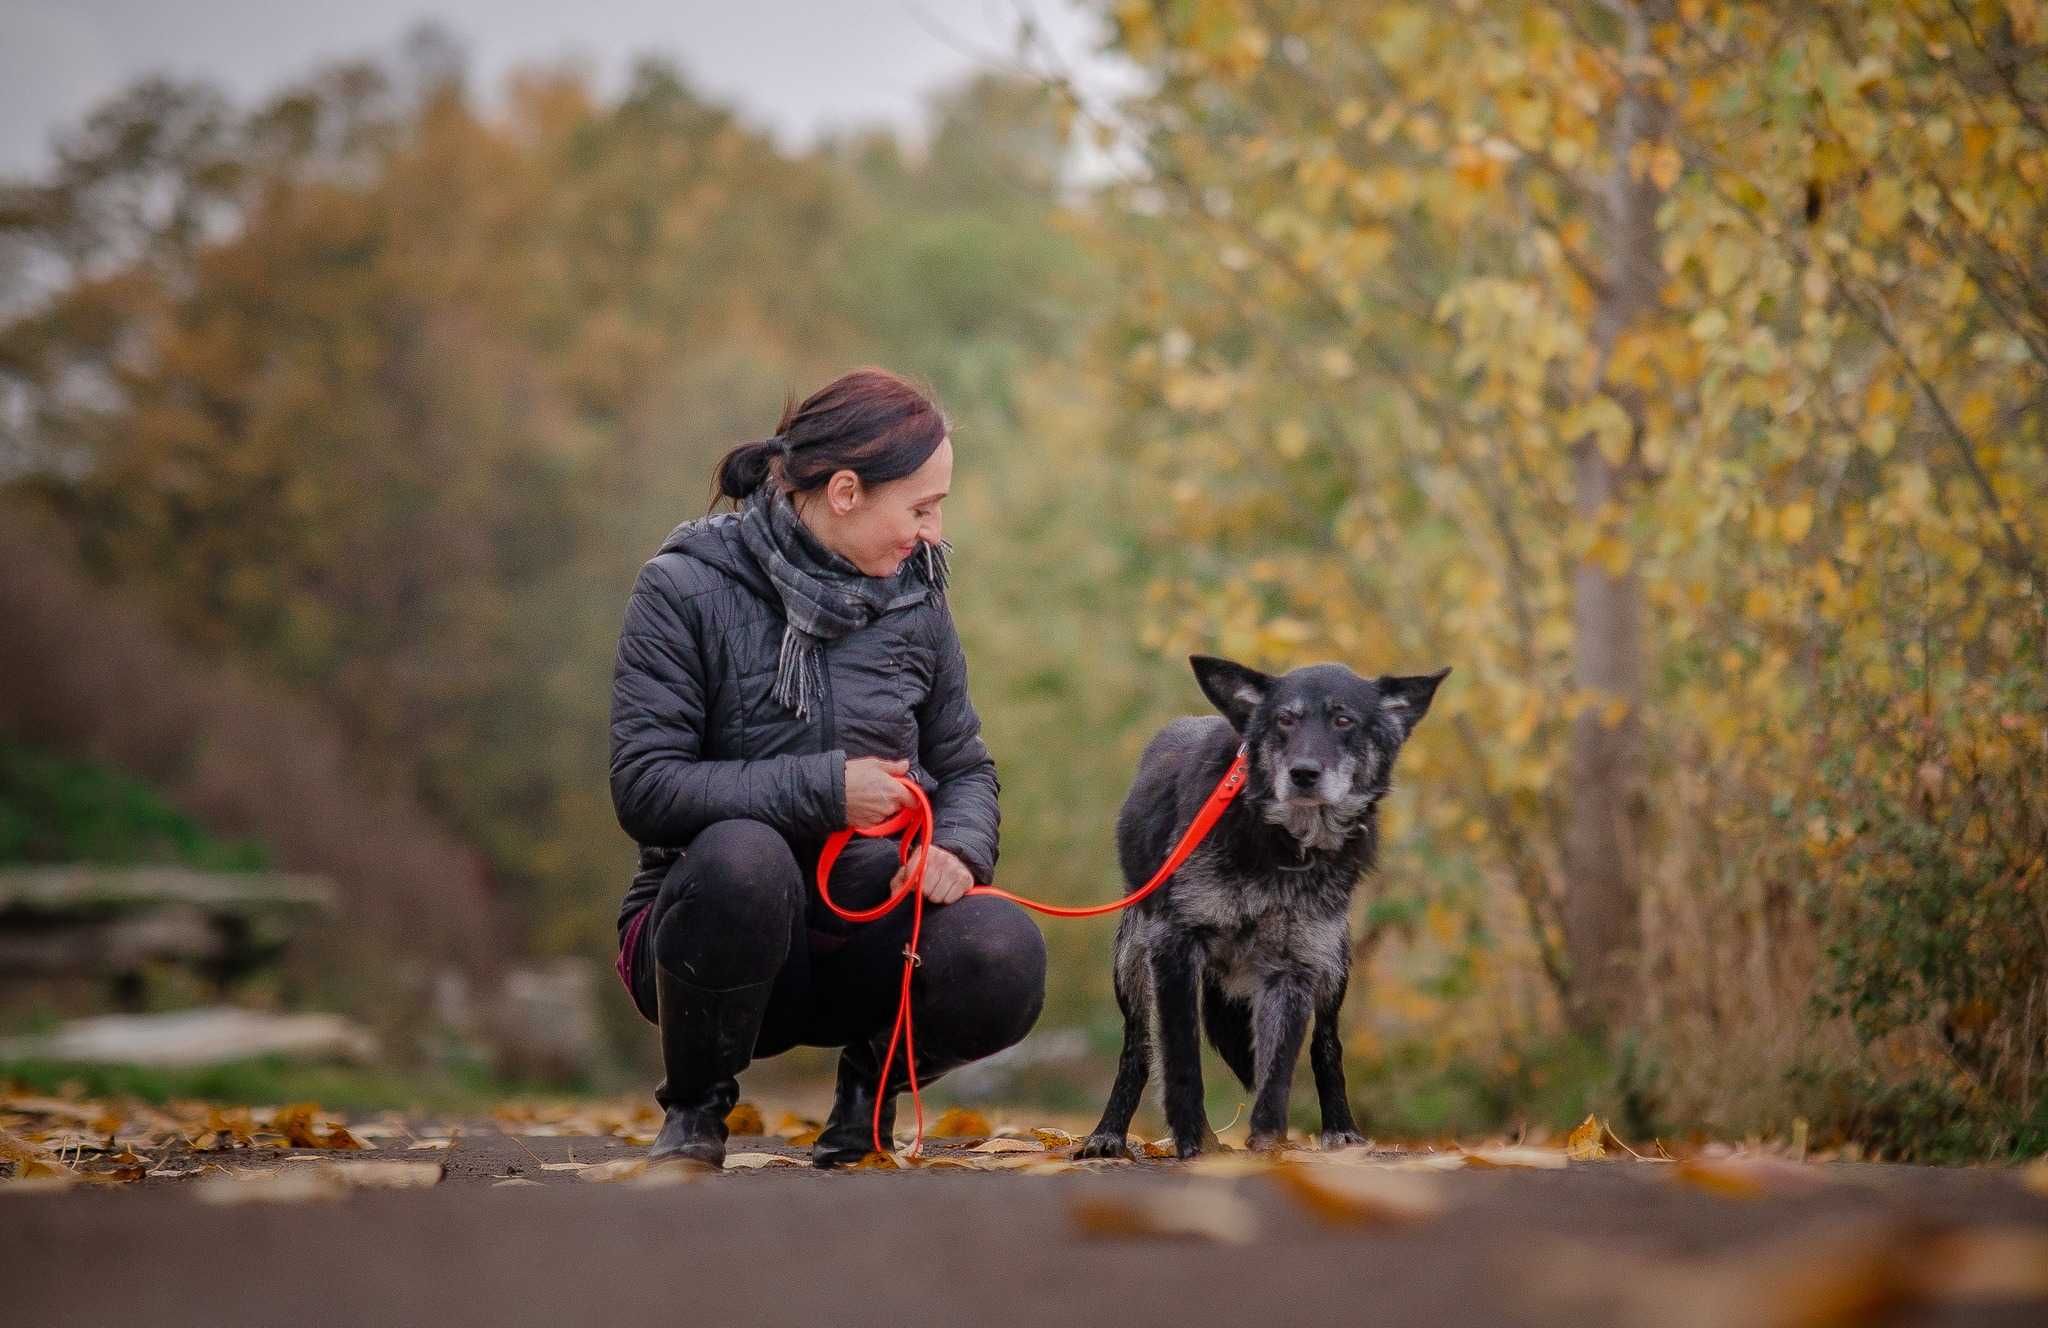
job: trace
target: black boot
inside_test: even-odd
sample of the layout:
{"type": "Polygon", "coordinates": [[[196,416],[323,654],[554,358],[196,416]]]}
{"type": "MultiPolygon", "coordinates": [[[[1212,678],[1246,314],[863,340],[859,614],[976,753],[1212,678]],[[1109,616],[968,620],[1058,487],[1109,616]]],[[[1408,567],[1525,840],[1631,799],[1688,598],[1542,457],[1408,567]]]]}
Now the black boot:
{"type": "MultiPolygon", "coordinates": [[[[812,1150],[813,1165],[822,1169],[851,1164],[873,1151],[875,1091],[880,1074],[881,1058],[889,1042],[885,1032],[872,1041],[852,1044],[843,1050],[838,1065],[834,1104],[812,1150]]],[[[943,1046],[931,1047],[920,1041],[917,1068],[920,1089],[930,1086],[949,1070],[977,1058],[949,1053],[943,1046]]],[[[890,1079],[880,1118],[880,1132],[884,1145],[892,1147],[897,1096],[908,1087],[909,1080],[903,1052],[900,1045],[890,1069],[890,1079]]]]}
{"type": "Polygon", "coordinates": [[[654,1095],[665,1111],[664,1121],[647,1157],[650,1163],[676,1157],[722,1167],[728,1130],[724,1120],[739,1097],[736,1075],[749,1064],[773,985],[772,981],[719,990],[697,986],[656,962],[656,994],[665,1076],[654,1095]]]}
{"type": "MultiPolygon", "coordinates": [[[[875,1094],[880,1073],[880,1051],[873,1042],[859,1042],[844,1048],[838,1062],[834,1101],[828,1118],[812,1148],[813,1165],[821,1169],[854,1164],[873,1150],[875,1094]]],[[[883,1105],[880,1124],[881,1137],[885,1146],[892,1147],[896,1092],[906,1083],[900,1047],[891,1075],[892,1089],[883,1105]]]]}

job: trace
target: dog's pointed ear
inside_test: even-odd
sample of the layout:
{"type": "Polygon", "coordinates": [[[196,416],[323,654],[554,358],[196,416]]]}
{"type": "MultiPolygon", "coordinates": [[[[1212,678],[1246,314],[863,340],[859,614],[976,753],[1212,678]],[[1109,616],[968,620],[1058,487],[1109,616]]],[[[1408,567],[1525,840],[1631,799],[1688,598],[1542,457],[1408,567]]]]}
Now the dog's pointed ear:
{"type": "Polygon", "coordinates": [[[1265,698],[1272,682],[1271,676],[1230,660],[1206,655],[1191,655],[1189,659],[1201,689],[1237,732],[1243,733],[1253,713],[1265,698]]]}
{"type": "Polygon", "coordinates": [[[1381,708],[1398,723],[1404,741],[1427,711],[1440,684],[1452,669],[1445,667],[1432,674],[1405,676],[1385,675],[1377,679],[1376,685],[1381,697],[1381,708]]]}

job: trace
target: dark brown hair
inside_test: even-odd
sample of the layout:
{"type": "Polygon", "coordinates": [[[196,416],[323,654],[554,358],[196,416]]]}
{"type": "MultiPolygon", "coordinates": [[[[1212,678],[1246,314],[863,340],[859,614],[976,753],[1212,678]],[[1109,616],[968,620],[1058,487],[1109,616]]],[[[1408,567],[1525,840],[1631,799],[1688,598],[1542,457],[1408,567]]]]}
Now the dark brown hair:
{"type": "Polygon", "coordinates": [[[801,402],[787,401],[774,436],[732,448],[719,462],[711,506],[728,497],[737,504],[765,482],[775,482],[788,491],[805,492],[821,487],[840,469],[852,470],[864,486],[878,485],[915,473],[929,458],[949,433],[950,423],[931,392],[881,368],[865,367],[846,372],[801,402]]]}

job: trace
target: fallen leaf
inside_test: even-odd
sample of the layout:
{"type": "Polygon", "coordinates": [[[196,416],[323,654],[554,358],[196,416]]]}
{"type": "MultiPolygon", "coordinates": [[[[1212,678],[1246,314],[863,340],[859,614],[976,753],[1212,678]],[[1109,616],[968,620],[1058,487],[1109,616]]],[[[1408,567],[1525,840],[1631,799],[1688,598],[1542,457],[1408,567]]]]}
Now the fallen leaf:
{"type": "Polygon", "coordinates": [[[667,1158],[657,1162],[645,1165],[645,1169],[627,1181],[637,1187],[658,1187],[693,1182],[718,1170],[704,1162],[682,1158],[667,1158]]]}
{"type": "Polygon", "coordinates": [[[807,1146],[815,1140],[822,1127],[820,1122],[799,1116],[785,1110],[776,1123],[773,1132],[796,1146],[807,1146]]]}
{"type": "Polygon", "coordinates": [[[990,1138],[966,1151],[978,1153],[1042,1153],[1045,1146],[1037,1142],[1010,1138],[990,1138]]]}
{"type": "Polygon", "coordinates": [[[865,1170],[890,1170],[909,1169],[910,1164],[903,1155],[893,1152],[870,1151],[848,1169],[856,1171],[865,1170]]]}
{"type": "Polygon", "coordinates": [[[540,1182],[524,1178],[513,1177],[499,1180],[493,1182],[493,1187],[522,1186],[538,1186],[540,1182]]]}
{"type": "Polygon", "coordinates": [[[1079,1234],[1088,1238],[1189,1238],[1236,1244],[1248,1243],[1257,1235],[1256,1211],[1227,1184],[1203,1179],[1172,1189],[1156,1188],[1121,1195],[1078,1197],[1069,1200],[1068,1213],[1079,1234]]]}
{"type": "Polygon", "coordinates": [[[25,1163],[42,1160],[50,1154],[46,1146],[26,1140],[5,1129],[0,1129],[0,1162],[25,1163]]]}
{"type": "Polygon", "coordinates": [[[724,1161],[724,1169],[735,1170],[758,1169],[767,1167],[784,1166],[796,1167],[804,1164],[797,1159],[783,1155],[763,1152],[743,1152],[727,1155],[724,1161]]]}
{"type": "Polygon", "coordinates": [[[1028,1131],[1040,1144],[1049,1149],[1076,1145],[1082,1141],[1080,1137],[1061,1129],[1050,1127],[1037,1127],[1028,1131]]]}
{"type": "Polygon", "coordinates": [[[323,1162],[320,1167],[338,1174],[351,1189],[400,1189],[423,1188],[437,1184],[445,1177],[445,1163],[424,1161],[351,1160],[323,1162]]]}
{"type": "Polygon", "coordinates": [[[1316,1167],[1292,1165],[1270,1168],[1267,1174],[1272,1183],[1315,1217],[1328,1225],[1365,1225],[1411,1222],[1438,1216],[1445,1206],[1437,1183],[1419,1174],[1351,1167],[1316,1167]]]}
{"type": "Polygon", "coordinates": [[[1486,1168],[1562,1169],[1568,1164],[1564,1150],[1526,1146],[1500,1146],[1495,1147],[1464,1150],[1462,1155],[1470,1165],[1486,1168]]]}
{"type": "Polygon", "coordinates": [[[987,1116],[980,1112],[955,1106],[943,1112],[926,1132],[927,1137],[942,1138],[980,1138],[992,1135],[995,1131],[987,1116]]]}
{"type": "Polygon", "coordinates": [[[348,1185],[340,1175],[326,1168],[298,1168],[273,1177],[251,1178],[215,1175],[194,1182],[194,1194],[201,1202],[220,1205],[234,1205],[248,1203],[294,1203],[339,1198],[347,1193],[348,1185]]]}
{"type": "Polygon", "coordinates": [[[607,1183],[633,1179],[646,1171],[648,1164],[645,1158],[625,1158],[603,1163],[589,1164],[542,1164],[547,1169],[576,1169],[582,1180],[607,1183]]]}
{"type": "Polygon", "coordinates": [[[1968,1228],[1934,1237],[1918,1249],[1918,1284],[1931,1299],[1953,1301],[2004,1301],[2048,1298],[2048,1230],[2020,1227],[1968,1228]]]}
{"type": "Polygon", "coordinates": [[[734,1106],[725,1119],[729,1133],[737,1135],[762,1135],[767,1133],[764,1119],[758,1107],[749,1102],[741,1101],[734,1106]]]}
{"type": "Polygon", "coordinates": [[[1265,1173],[1275,1169],[1277,1162],[1268,1156],[1243,1152],[1205,1152],[1188,1161],[1183,1169],[1190,1174],[1228,1179],[1265,1173]]]}
{"type": "Polygon", "coordinates": [[[1605,1121],[1590,1113],[1567,1137],[1565,1148],[1568,1159],[1572,1161],[1583,1161],[1606,1157],[1605,1137],[1608,1128],[1605,1121]]]}
{"type": "Polygon", "coordinates": [[[1767,1194],[1808,1190],[1826,1183],[1826,1177],[1816,1164],[1801,1163],[1766,1155],[1738,1155],[1725,1157],[1699,1157],[1683,1159],[1673,1168],[1676,1181],[1725,1198],[1749,1199],[1767,1194]]]}
{"type": "Polygon", "coordinates": [[[2023,1187],[2035,1194],[2048,1197],[2048,1156],[2036,1159],[2019,1170],[2019,1178],[2023,1187]]]}
{"type": "Polygon", "coordinates": [[[552,1171],[574,1171],[581,1172],[596,1164],[570,1161],[562,1162],[545,1162],[540,1164],[543,1170],[552,1171]]]}
{"type": "Polygon", "coordinates": [[[454,1138],[423,1138],[416,1140],[409,1145],[410,1151],[446,1149],[450,1148],[454,1142],[454,1138]]]}

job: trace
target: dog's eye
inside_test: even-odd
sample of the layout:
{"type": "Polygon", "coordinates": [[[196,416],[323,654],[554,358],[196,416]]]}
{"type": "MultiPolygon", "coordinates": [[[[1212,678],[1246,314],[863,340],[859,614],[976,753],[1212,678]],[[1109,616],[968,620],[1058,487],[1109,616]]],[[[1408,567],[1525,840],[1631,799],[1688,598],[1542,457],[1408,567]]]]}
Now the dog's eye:
{"type": "Polygon", "coordinates": [[[1340,729],[1349,728],[1354,722],[1353,718],[1347,714],[1340,713],[1333,716],[1331,720],[1333,727],[1340,729]]]}
{"type": "Polygon", "coordinates": [[[1281,728],[1291,728],[1295,722],[1295,716],[1288,712],[1282,711],[1275,714],[1275,724],[1281,728]]]}

